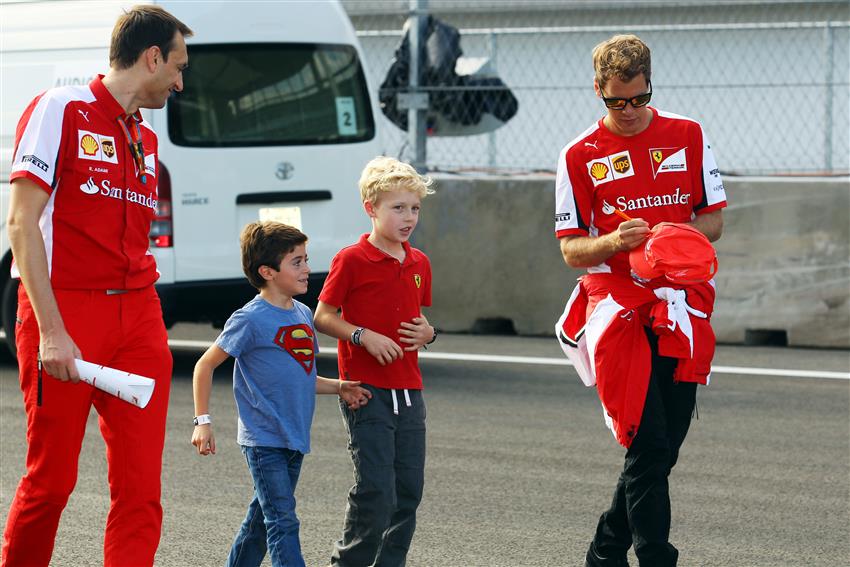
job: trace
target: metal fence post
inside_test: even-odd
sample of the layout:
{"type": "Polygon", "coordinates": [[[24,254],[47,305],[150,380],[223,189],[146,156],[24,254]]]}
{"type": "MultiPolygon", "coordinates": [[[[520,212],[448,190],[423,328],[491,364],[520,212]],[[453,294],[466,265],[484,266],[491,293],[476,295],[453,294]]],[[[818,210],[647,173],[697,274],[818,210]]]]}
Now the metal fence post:
{"type": "Polygon", "coordinates": [[[833,162],[832,158],[833,148],[833,136],[834,128],[833,103],[834,89],[833,82],[834,78],[833,73],[833,50],[834,36],[832,26],[827,21],[823,33],[825,65],[825,88],[824,115],[825,119],[824,132],[824,152],[825,156],[824,165],[826,173],[831,173],[833,169],[833,162]]]}
{"type": "MultiPolygon", "coordinates": [[[[488,157],[489,167],[494,170],[497,166],[497,148],[496,135],[495,131],[488,132],[488,157]]],[[[497,69],[497,35],[492,29],[489,34],[489,41],[488,45],[489,57],[493,69],[497,69]]]]}
{"type": "MultiPolygon", "coordinates": [[[[427,18],[428,0],[410,0],[410,14],[409,18],[410,58],[409,90],[414,100],[419,98],[421,80],[424,64],[424,53],[427,18]]],[[[421,173],[426,172],[426,120],[427,102],[422,109],[422,104],[411,104],[408,110],[408,131],[409,141],[413,154],[412,166],[421,173]]]]}

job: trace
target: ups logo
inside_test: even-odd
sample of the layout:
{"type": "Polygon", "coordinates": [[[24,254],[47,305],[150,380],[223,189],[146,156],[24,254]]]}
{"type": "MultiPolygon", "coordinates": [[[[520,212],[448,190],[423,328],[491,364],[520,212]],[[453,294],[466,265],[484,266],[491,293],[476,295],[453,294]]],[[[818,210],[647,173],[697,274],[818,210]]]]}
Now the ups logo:
{"type": "Polygon", "coordinates": [[[115,149],[113,141],[108,139],[106,139],[101,141],[101,148],[103,152],[108,158],[112,158],[115,154],[115,149]]]}
{"type": "Polygon", "coordinates": [[[621,173],[621,174],[627,172],[631,167],[630,161],[627,155],[623,155],[616,158],[612,160],[612,165],[616,172],[621,173]]]}

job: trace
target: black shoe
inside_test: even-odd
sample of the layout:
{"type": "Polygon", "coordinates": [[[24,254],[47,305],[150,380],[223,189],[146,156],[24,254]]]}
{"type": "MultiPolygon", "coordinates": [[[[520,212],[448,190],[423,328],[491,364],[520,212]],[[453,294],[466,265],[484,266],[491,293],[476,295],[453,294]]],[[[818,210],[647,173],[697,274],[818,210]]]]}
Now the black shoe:
{"type": "Polygon", "coordinates": [[[584,567],[629,567],[629,565],[625,554],[617,557],[611,556],[606,557],[601,555],[596,551],[595,547],[592,542],[587,552],[584,567]]]}

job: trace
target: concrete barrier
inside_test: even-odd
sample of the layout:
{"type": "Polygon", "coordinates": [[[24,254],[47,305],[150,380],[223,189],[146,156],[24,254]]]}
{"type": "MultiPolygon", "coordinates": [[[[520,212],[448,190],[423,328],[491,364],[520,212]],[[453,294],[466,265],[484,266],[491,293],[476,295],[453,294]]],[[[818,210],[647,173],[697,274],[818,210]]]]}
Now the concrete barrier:
{"type": "MultiPolygon", "coordinates": [[[[724,212],[724,236],[716,243],[720,264],[717,282],[718,298],[713,323],[719,342],[742,343],[779,338],[794,346],[850,347],[850,179],[726,178],[725,183],[731,206],[724,212]]],[[[511,325],[519,335],[549,335],[580,272],[565,266],[554,233],[554,180],[550,175],[518,178],[477,178],[435,177],[436,194],[425,199],[414,243],[431,257],[434,281],[433,306],[428,313],[433,323],[446,331],[463,332],[511,325]]]]}

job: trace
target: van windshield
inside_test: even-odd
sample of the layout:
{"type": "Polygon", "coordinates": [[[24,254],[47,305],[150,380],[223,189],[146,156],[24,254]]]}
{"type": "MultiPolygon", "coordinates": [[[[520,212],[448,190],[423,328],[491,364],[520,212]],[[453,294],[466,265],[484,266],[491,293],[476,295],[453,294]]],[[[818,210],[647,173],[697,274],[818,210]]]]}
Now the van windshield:
{"type": "Polygon", "coordinates": [[[188,45],[190,66],[184,74],[184,90],[171,96],[168,105],[168,131],[172,143],[184,146],[212,146],[219,147],[277,145],[333,144],[365,141],[374,138],[374,123],[365,79],[355,47],[348,45],[274,43],[260,44],[188,45]]]}

